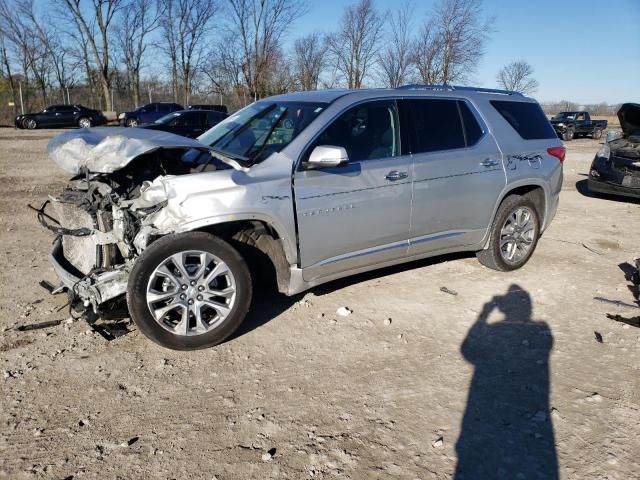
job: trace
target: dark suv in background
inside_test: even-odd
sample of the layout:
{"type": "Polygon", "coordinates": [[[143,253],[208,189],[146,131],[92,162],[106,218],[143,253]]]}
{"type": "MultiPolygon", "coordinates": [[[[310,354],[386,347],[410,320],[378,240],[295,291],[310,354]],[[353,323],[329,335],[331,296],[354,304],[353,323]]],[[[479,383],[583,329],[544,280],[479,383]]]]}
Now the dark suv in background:
{"type": "Polygon", "coordinates": [[[191,138],[195,138],[227,118],[227,114],[221,112],[210,110],[184,110],[170,113],[152,123],[140,125],[139,127],[154,130],[164,131],[191,138]]]}
{"type": "Polygon", "coordinates": [[[132,111],[120,114],[118,118],[121,126],[126,126],[131,127],[146,123],[154,122],[160,118],[174,111],[183,110],[183,106],[177,103],[165,102],[157,102],[153,103],[150,103],[132,111]]]}
{"type": "Polygon", "coordinates": [[[31,129],[53,127],[77,127],[86,128],[106,124],[107,120],[101,112],[96,110],[90,109],[81,105],[53,105],[38,113],[30,113],[16,116],[14,122],[16,127],[22,129],[31,129]]]}

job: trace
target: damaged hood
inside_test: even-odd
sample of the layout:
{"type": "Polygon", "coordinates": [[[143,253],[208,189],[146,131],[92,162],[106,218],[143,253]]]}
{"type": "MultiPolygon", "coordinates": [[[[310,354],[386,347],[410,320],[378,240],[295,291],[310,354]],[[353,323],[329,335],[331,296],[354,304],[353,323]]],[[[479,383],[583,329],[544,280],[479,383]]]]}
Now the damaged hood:
{"type": "Polygon", "coordinates": [[[634,103],[625,103],[619,108],[617,115],[622,129],[625,135],[627,136],[640,134],[640,104],[634,103]]]}
{"type": "Polygon", "coordinates": [[[196,140],[165,132],[139,128],[117,127],[100,127],[96,128],[73,130],[54,137],[48,144],[47,150],[49,158],[65,171],[71,174],[77,174],[84,170],[94,173],[111,173],[124,167],[137,157],[158,149],[189,148],[208,149],[206,145],[196,140]]]}

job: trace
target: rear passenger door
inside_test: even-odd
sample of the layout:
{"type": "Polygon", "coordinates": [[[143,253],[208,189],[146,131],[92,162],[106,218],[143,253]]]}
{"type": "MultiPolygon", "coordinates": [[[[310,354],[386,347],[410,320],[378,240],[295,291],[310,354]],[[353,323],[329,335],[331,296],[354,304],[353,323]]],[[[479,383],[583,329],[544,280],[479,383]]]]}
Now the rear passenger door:
{"type": "Polygon", "coordinates": [[[400,130],[395,100],[366,102],[352,107],[333,120],[302,155],[302,163],[294,178],[300,253],[304,279],[308,281],[404,257],[407,251],[411,202],[411,158],[400,151],[400,130]],[[305,161],[316,146],[333,146],[345,148],[349,157],[348,164],[340,167],[305,169],[305,161]]]}
{"type": "Polygon", "coordinates": [[[479,243],[483,238],[490,222],[494,206],[506,182],[501,154],[496,143],[472,105],[464,99],[404,99],[400,106],[403,125],[411,125],[408,133],[413,162],[413,194],[409,254],[418,254],[479,243]]]}

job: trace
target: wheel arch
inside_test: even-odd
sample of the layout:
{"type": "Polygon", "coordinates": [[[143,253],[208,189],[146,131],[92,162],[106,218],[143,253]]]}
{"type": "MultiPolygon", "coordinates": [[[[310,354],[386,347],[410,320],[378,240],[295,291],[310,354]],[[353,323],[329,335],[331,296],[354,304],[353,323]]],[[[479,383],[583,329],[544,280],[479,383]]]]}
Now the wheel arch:
{"type": "Polygon", "coordinates": [[[251,270],[260,276],[269,277],[265,279],[274,282],[280,292],[286,293],[289,288],[291,274],[290,269],[290,259],[287,254],[286,242],[274,225],[264,220],[246,219],[205,225],[191,231],[199,231],[209,233],[218,237],[233,245],[247,261],[251,270]]]}
{"type": "Polygon", "coordinates": [[[546,226],[547,214],[547,199],[549,194],[548,187],[544,182],[532,179],[528,179],[517,183],[508,185],[503,191],[499,197],[494,207],[490,222],[487,228],[487,232],[482,243],[484,250],[488,246],[491,228],[498,210],[500,206],[506,198],[512,195],[519,195],[530,199],[533,203],[539,216],[541,229],[542,232],[546,226]]]}

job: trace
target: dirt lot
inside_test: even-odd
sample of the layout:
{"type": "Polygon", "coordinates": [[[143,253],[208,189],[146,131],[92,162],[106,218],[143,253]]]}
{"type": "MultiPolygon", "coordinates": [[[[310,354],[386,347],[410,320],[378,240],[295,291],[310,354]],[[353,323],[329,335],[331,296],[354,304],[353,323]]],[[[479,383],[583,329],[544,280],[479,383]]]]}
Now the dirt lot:
{"type": "Polygon", "coordinates": [[[67,318],[64,296],[50,296],[37,284],[43,278],[54,280],[46,258],[53,238],[39,226],[26,203],[37,203],[60,189],[67,177],[45,158],[45,145],[52,132],[24,132],[0,130],[0,363],[0,478],[104,479],[381,478],[556,478],[587,479],[630,479],[640,475],[640,329],[607,318],[607,313],[631,317],[640,314],[636,307],[597,301],[594,296],[633,304],[620,264],[640,256],[640,203],[587,197],[582,183],[598,144],[589,138],[570,142],[560,210],[528,266],[505,275],[485,269],[470,255],[440,258],[330,284],[295,298],[261,296],[241,332],[226,344],[204,351],[180,353],[158,348],[135,330],[108,343],[80,320],[37,331],[17,331],[19,325],[67,318]],[[335,313],[345,305],[354,311],[345,318],[335,313]]]}

